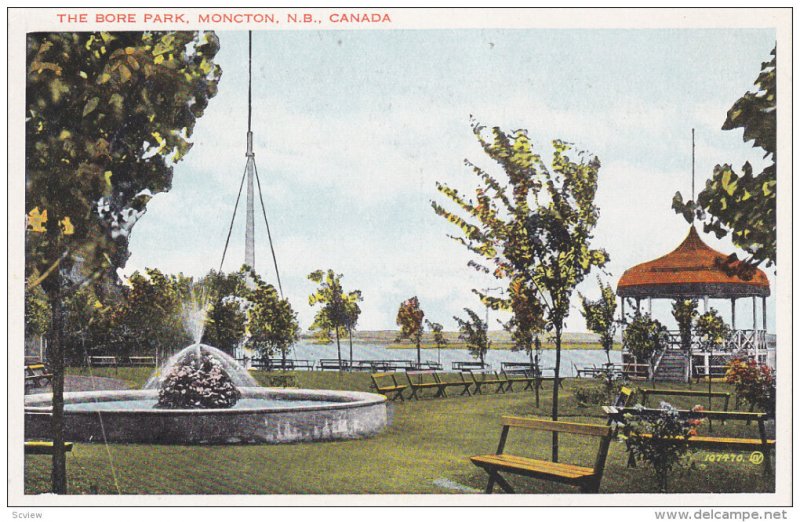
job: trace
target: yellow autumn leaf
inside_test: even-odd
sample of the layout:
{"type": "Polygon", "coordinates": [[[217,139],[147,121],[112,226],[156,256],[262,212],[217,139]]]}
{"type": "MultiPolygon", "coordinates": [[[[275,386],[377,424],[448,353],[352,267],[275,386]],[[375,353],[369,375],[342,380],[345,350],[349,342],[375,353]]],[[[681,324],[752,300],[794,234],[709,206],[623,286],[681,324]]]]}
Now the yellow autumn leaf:
{"type": "Polygon", "coordinates": [[[33,232],[41,233],[46,231],[46,229],[43,225],[47,220],[47,208],[40,212],[39,208],[36,207],[28,213],[28,225],[33,232]]]}
{"type": "Polygon", "coordinates": [[[61,225],[62,233],[65,235],[70,235],[74,234],[74,226],[71,222],[69,216],[65,216],[59,223],[61,225]]]}
{"type": "Polygon", "coordinates": [[[104,172],[104,177],[107,187],[111,188],[112,184],[111,183],[112,171],[109,170],[104,172]]]}

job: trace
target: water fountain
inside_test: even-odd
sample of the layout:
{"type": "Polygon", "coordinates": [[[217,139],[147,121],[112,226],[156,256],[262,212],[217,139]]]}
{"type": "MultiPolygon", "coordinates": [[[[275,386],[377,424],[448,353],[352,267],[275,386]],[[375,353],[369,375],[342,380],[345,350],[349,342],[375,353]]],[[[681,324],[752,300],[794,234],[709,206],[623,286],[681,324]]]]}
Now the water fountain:
{"type": "MultiPolygon", "coordinates": [[[[152,375],[142,390],[74,392],[65,393],[65,437],[72,441],[157,443],[161,444],[236,443],[287,443],[362,438],[378,434],[387,424],[386,396],[369,393],[345,391],[267,388],[260,387],[248,372],[231,357],[218,349],[200,343],[204,314],[184,314],[188,330],[192,332],[196,342],[175,354],[152,375]],[[227,374],[240,393],[239,399],[231,408],[170,408],[158,407],[160,389],[163,378],[176,368],[202,357],[211,357],[227,374]]],[[[49,438],[52,396],[48,393],[25,396],[25,435],[27,439],[49,438]]]]}

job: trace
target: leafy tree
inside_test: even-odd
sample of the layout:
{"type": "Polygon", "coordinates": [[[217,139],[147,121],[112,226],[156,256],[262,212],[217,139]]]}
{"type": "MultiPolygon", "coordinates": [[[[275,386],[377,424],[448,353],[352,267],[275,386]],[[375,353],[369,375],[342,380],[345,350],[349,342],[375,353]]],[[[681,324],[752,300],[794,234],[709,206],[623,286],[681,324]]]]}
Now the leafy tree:
{"type": "MultiPolygon", "coordinates": [[[[348,321],[348,309],[349,295],[344,293],[341,281],[342,275],[328,268],[328,272],[317,270],[308,275],[308,279],[319,285],[316,291],[309,296],[309,305],[313,306],[317,304],[321,305],[315,316],[311,329],[321,331],[323,338],[330,338],[330,332],[334,331],[337,348],[337,356],[340,370],[342,365],[340,338],[347,327],[348,321]]],[[[350,295],[356,293],[351,291],[350,295]]]]}
{"type": "Polygon", "coordinates": [[[115,319],[130,344],[134,345],[130,351],[152,354],[158,360],[164,359],[167,355],[195,342],[185,326],[182,313],[189,283],[184,276],[164,274],[160,270],[148,268],[143,273],[135,272],[128,278],[128,289],[121,307],[117,310],[115,319]]]}
{"type": "Polygon", "coordinates": [[[243,266],[239,271],[227,273],[212,270],[200,281],[199,285],[203,293],[203,300],[210,303],[203,332],[202,342],[232,355],[245,339],[247,318],[246,309],[250,304],[251,290],[248,286],[248,277],[252,280],[257,277],[249,267],[243,266]]]}
{"type": "Polygon", "coordinates": [[[292,308],[288,299],[281,299],[275,287],[258,280],[251,297],[251,306],[247,313],[248,319],[247,324],[250,337],[249,343],[261,357],[269,357],[276,353],[280,353],[284,366],[290,348],[299,338],[300,329],[297,319],[297,314],[292,308]]]}
{"type": "Polygon", "coordinates": [[[488,338],[488,324],[483,321],[478,314],[468,308],[463,309],[468,314],[468,319],[464,320],[456,316],[453,316],[459,327],[459,340],[464,342],[471,355],[481,362],[483,368],[485,365],[485,357],[487,352],[490,348],[491,342],[488,338]]]}
{"type": "Polygon", "coordinates": [[[441,359],[440,355],[441,347],[448,344],[448,342],[444,335],[443,330],[443,325],[439,323],[432,322],[426,319],[425,322],[428,328],[431,332],[433,337],[434,342],[437,348],[437,363],[441,363],[441,359]]]}
{"type": "Polygon", "coordinates": [[[695,331],[700,343],[706,351],[710,351],[714,348],[721,346],[728,338],[730,334],[730,329],[716,310],[712,308],[709,311],[697,317],[694,324],[695,331]]]}
{"type": "Polygon", "coordinates": [[[637,312],[628,323],[623,333],[623,344],[637,360],[649,364],[649,375],[653,377],[653,367],[655,356],[667,348],[669,341],[668,330],[657,320],[648,315],[637,312]]]}
{"type": "Polygon", "coordinates": [[[762,69],[755,83],[756,92],[747,92],[729,109],[722,130],[743,129],[743,141],[753,141],[753,146],[763,149],[765,158],[769,157],[772,161],[759,173],[755,175],[748,161],[741,167],[741,174],[737,174],[730,164],[717,165],[702,191],[698,194],[696,202],[690,200],[685,202],[679,191],[674,197],[672,206],[676,213],[682,214],[689,223],[696,218],[704,223],[704,232],[713,232],[719,239],[730,233],[733,243],[750,254],[742,263],[738,263],[735,254],[727,260],[724,266],[744,279],[750,279],[756,266],[766,262],[766,266],[772,266],[776,260],[776,74],[776,49],[772,50],[770,61],[762,63],[762,69]]]}
{"type": "Polygon", "coordinates": [[[601,293],[600,299],[596,300],[591,300],[580,294],[582,306],[582,313],[585,319],[587,328],[600,336],[601,345],[606,353],[608,364],[611,365],[610,356],[610,352],[613,347],[614,336],[617,329],[617,323],[615,316],[617,306],[616,301],[616,296],[613,289],[610,284],[604,285],[598,277],[598,283],[601,293]]]}
{"type": "Polygon", "coordinates": [[[201,343],[217,348],[230,355],[234,354],[235,350],[245,340],[247,316],[240,300],[232,296],[220,296],[210,305],[207,314],[201,343]]]}
{"type": "Polygon", "coordinates": [[[692,326],[695,319],[698,315],[697,307],[698,303],[696,299],[675,299],[672,305],[672,314],[677,323],[680,337],[681,347],[683,351],[689,353],[691,349],[692,337],[692,326]]]}
{"type": "Polygon", "coordinates": [[[123,266],[128,256],[128,239],[133,225],[143,214],[151,196],[170,189],[173,165],[188,152],[194,125],[215,93],[222,70],[212,61],[220,46],[214,32],[151,32],[101,33],[79,32],[71,33],[32,33],[27,36],[26,69],[26,277],[31,288],[41,284],[50,305],[49,360],[53,373],[53,493],[66,493],[66,464],[63,435],[64,317],[63,300],[79,287],[89,285],[101,277],[114,278],[116,268],[123,266]]]}
{"type": "Polygon", "coordinates": [[[396,324],[401,328],[397,339],[408,339],[415,343],[417,351],[417,365],[421,366],[421,341],[424,330],[424,312],[420,307],[418,297],[414,296],[402,302],[398,310],[396,320],[396,324]]]}
{"type": "MultiPolygon", "coordinates": [[[[474,201],[466,198],[449,186],[437,182],[437,189],[458,206],[465,217],[432,202],[434,211],[458,227],[462,235],[453,238],[482,260],[468,263],[474,269],[508,281],[507,298],[495,298],[474,290],[489,307],[513,311],[523,337],[529,340],[539,327],[539,321],[534,319],[540,309],[548,330],[552,331],[556,349],[555,376],[559,377],[562,334],[572,292],[594,267],[603,267],[609,258],[605,251],[589,248],[599,213],[594,201],[600,164],[597,158],[578,151],[576,162],[571,157],[571,144],[554,139],[551,169],[547,168],[540,155],[534,151],[526,130],[516,130],[509,134],[496,127],[492,129],[490,139],[483,136],[484,127],[473,121],[473,132],[486,154],[500,166],[507,176],[507,183],[465,159],[466,164],[479,179],[474,201]]],[[[553,390],[552,419],[558,420],[558,386],[553,390]]],[[[558,437],[553,435],[553,461],[558,460],[558,437]]]]}

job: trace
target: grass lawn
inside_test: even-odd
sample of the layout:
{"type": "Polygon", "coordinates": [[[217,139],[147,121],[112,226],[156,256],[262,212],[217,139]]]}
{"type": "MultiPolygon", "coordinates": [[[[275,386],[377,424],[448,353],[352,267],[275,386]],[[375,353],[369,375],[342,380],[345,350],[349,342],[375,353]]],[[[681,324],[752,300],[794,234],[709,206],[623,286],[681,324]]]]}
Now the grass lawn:
{"type": "MultiPolygon", "coordinates": [[[[504,414],[545,417],[549,414],[551,389],[545,388],[540,408],[535,408],[532,392],[422,400],[418,402],[391,403],[393,423],[381,434],[371,439],[322,443],[281,445],[198,446],[125,444],[77,444],[67,458],[70,493],[131,494],[280,494],[303,493],[326,494],[466,493],[481,491],[486,484],[486,473],[470,464],[468,456],[494,452],[499,438],[499,417],[504,414]]],[[[774,479],[763,479],[762,468],[748,462],[749,454],[744,454],[743,462],[705,462],[706,452],[695,453],[688,468],[676,469],[670,477],[670,492],[774,492],[774,479]]],[[[600,491],[607,493],[643,493],[658,492],[654,472],[649,467],[627,468],[624,444],[613,442],[600,491]]],[[[300,387],[370,391],[368,373],[296,372],[300,387]]],[[[599,407],[579,408],[572,396],[576,386],[585,386],[589,381],[569,380],[561,394],[561,420],[605,424],[599,407]]],[[[549,434],[511,431],[506,452],[541,458],[549,457],[549,434]]],[[[591,466],[597,450],[596,439],[561,435],[561,461],[591,466]]],[[[25,489],[28,494],[48,492],[50,461],[48,456],[26,456],[25,489]]],[[[509,482],[521,493],[574,493],[578,489],[542,481],[509,476],[509,482]]],[[[149,375],[148,369],[120,369],[118,376],[113,369],[94,370],[93,374],[121,378],[139,387],[149,375]]],[[[757,436],[757,427],[730,422],[725,426],[714,426],[714,435],[757,436]]],[[[698,400],[674,400],[675,406],[690,407],[698,400]]],[[[715,390],[727,389],[725,385],[714,384],[715,390]]],[[[703,385],[694,385],[691,389],[703,389],[703,385]]],[[[257,379],[265,374],[254,372],[257,379]]]]}

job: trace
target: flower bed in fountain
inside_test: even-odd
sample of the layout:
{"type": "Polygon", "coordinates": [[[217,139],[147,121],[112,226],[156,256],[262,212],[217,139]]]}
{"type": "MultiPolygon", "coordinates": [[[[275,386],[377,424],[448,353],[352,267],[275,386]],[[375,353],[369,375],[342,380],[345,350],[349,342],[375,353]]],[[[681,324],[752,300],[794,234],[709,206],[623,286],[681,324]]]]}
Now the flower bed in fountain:
{"type": "Polygon", "coordinates": [[[173,367],[160,383],[157,408],[189,409],[198,408],[208,409],[213,408],[232,408],[241,397],[241,393],[217,360],[202,352],[197,358],[187,358],[180,364],[173,367]]]}

